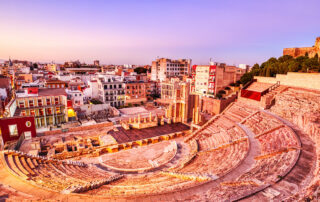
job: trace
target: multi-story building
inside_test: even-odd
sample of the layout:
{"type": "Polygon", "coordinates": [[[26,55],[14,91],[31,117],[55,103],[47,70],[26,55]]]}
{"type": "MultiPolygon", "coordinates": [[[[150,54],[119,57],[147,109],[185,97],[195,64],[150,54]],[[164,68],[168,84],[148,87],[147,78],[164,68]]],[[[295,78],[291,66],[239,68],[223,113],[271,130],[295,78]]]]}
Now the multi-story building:
{"type": "Polygon", "coordinates": [[[199,94],[203,94],[214,95],[215,91],[216,72],[217,66],[215,65],[194,65],[192,68],[192,80],[191,91],[194,93],[199,94]]]}
{"type": "Polygon", "coordinates": [[[16,92],[16,100],[17,108],[14,115],[17,116],[35,116],[35,123],[37,128],[42,127],[46,127],[52,125],[56,125],[68,122],[67,107],[67,95],[64,89],[47,89],[29,88],[16,92]]]}
{"type": "Polygon", "coordinates": [[[94,66],[100,66],[100,61],[98,60],[94,60],[94,66]]]}
{"type": "Polygon", "coordinates": [[[66,90],[67,94],[68,100],[71,100],[72,102],[73,107],[79,107],[83,105],[84,103],[84,99],[83,92],[79,90],[70,90],[68,89],[66,90]]]}
{"type": "Polygon", "coordinates": [[[92,99],[99,99],[99,87],[97,79],[92,79],[87,82],[87,86],[84,88],[83,92],[84,96],[84,100],[87,101],[88,101],[92,99]]]}
{"type": "Polygon", "coordinates": [[[241,77],[246,71],[245,69],[238,68],[234,66],[227,66],[224,64],[216,65],[194,65],[192,68],[192,77],[191,92],[195,94],[208,96],[212,95],[216,95],[218,91],[223,89],[231,83],[238,81],[241,77]]]}
{"type": "Polygon", "coordinates": [[[58,79],[54,78],[50,79],[49,79],[45,81],[45,87],[48,88],[60,88],[64,89],[68,86],[68,82],[62,81],[58,79]]]}
{"type": "Polygon", "coordinates": [[[191,120],[193,116],[194,98],[194,96],[190,94],[190,84],[191,83],[182,81],[178,78],[171,78],[171,79],[161,83],[161,99],[157,99],[157,103],[161,105],[165,105],[167,109],[166,112],[166,117],[169,118],[174,118],[177,122],[181,121],[182,122],[187,122],[191,120]]]}
{"type": "Polygon", "coordinates": [[[45,64],[47,65],[45,66],[47,71],[52,72],[56,72],[58,69],[58,65],[53,63],[49,64],[45,64]]]}
{"type": "Polygon", "coordinates": [[[101,78],[100,77],[98,81],[99,95],[99,99],[105,103],[110,105],[111,106],[116,107],[120,107],[125,105],[125,86],[122,80],[118,79],[116,79],[116,77],[112,75],[105,75],[105,76],[101,78]]]}
{"type": "Polygon", "coordinates": [[[238,68],[235,66],[217,66],[216,73],[215,93],[215,94],[220,90],[222,90],[227,86],[238,81],[242,76],[242,75],[246,73],[246,70],[244,69],[238,68]]]}
{"type": "Polygon", "coordinates": [[[177,77],[182,77],[191,73],[191,60],[189,59],[185,59],[173,60],[164,58],[160,58],[155,61],[152,62],[151,75],[151,80],[156,81],[161,81],[161,82],[166,80],[166,78],[177,77]]]}
{"type": "Polygon", "coordinates": [[[132,104],[138,104],[145,103],[147,100],[147,94],[146,92],[147,88],[147,84],[143,82],[137,82],[130,81],[132,82],[126,82],[125,85],[125,105],[132,104]]]}

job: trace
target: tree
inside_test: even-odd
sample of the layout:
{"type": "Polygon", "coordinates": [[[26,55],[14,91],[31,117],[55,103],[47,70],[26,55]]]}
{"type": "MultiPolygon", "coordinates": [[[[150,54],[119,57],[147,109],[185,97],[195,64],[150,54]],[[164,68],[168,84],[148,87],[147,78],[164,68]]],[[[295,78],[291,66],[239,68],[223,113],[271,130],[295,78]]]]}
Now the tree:
{"type": "Polygon", "coordinates": [[[136,74],[147,73],[147,69],[146,69],[142,67],[138,67],[134,69],[134,72],[138,73],[136,74]]]}
{"type": "Polygon", "coordinates": [[[267,77],[271,77],[271,68],[269,67],[266,68],[266,72],[265,76],[267,77]]]}
{"type": "Polygon", "coordinates": [[[251,72],[247,73],[246,73],[240,78],[240,82],[244,85],[251,81],[253,78],[253,73],[251,72]]]}
{"type": "Polygon", "coordinates": [[[217,92],[219,93],[217,94],[225,94],[227,93],[223,90],[221,90],[217,92]]]}
{"type": "Polygon", "coordinates": [[[99,100],[95,99],[91,99],[90,102],[91,103],[95,105],[98,104],[104,104],[99,100]]]}
{"type": "Polygon", "coordinates": [[[216,97],[219,99],[220,99],[224,96],[223,95],[218,93],[217,95],[216,93],[216,97]]]}

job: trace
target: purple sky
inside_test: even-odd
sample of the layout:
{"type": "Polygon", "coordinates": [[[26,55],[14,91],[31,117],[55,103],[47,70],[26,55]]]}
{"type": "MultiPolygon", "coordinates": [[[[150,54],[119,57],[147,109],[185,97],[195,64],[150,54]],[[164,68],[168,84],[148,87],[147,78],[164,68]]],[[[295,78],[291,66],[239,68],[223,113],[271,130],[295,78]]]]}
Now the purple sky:
{"type": "Polygon", "coordinates": [[[61,62],[78,59],[91,64],[94,59],[98,59],[104,64],[150,64],[156,57],[181,58],[192,58],[194,64],[207,64],[211,57],[215,61],[238,65],[240,63],[252,64],[256,62],[260,63],[273,56],[278,57],[282,55],[282,49],[286,47],[313,46],[316,37],[320,35],[320,0],[172,0],[108,0],[102,1],[91,0],[83,1],[77,0],[71,1],[63,0],[20,0],[0,0],[0,59],[13,58],[44,62],[61,62]]]}

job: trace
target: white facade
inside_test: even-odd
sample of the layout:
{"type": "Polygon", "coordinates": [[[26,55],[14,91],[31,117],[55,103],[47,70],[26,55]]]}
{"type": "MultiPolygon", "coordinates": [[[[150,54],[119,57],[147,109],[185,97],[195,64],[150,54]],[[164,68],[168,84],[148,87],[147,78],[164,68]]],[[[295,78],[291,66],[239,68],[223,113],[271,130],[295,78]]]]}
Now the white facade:
{"type": "Polygon", "coordinates": [[[67,94],[69,99],[71,99],[74,107],[79,107],[83,105],[84,103],[83,104],[84,97],[82,92],[78,90],[66,90],[67,94]]]}
{"type": "Polygon", "coordinates": [[[198,65],[196,69],[195,82],[195,92],[202,94],[206,94],[208,92],[209,78],[209,72],[210,66],[207,65],[205,66],[198,65]]]}
{"type": "Polygon", "coordinates": [[[25,67],[20,67],[19,70],[21,73],[28,74],[30,73],[30,67],[24,66],[25,67]]]}
{"type": "Polygon", "coordinates": [[[84,96],[84,100],[99,99],[99,88],[98,81],[94,79],[90,81],[88,81],[87,86],[83,92],[84,96]]]}
{"type": "Polygon", "coordinates": [[[6,99],[8,95],[7,96],[7,92],[6,88],[0,88],[0,99],[6,99]]]}

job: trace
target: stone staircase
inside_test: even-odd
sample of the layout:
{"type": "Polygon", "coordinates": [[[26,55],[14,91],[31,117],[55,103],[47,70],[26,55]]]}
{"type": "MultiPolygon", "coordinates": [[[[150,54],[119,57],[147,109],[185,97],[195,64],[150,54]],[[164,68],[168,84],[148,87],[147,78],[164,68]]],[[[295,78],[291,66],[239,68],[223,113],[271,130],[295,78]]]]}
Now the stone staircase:
{"type": "Polygon", "coordinates": [[[283,92],[284,91],[289,87],[285,86],[282,86],[280,85],[278,86],[274,89],[268,93],[262,96],[261,99],[260,103],[261,107],[265,108],[263,109],[268,109],[274,104],[275,100],[275,96],[279,93],[283,92]]]}

